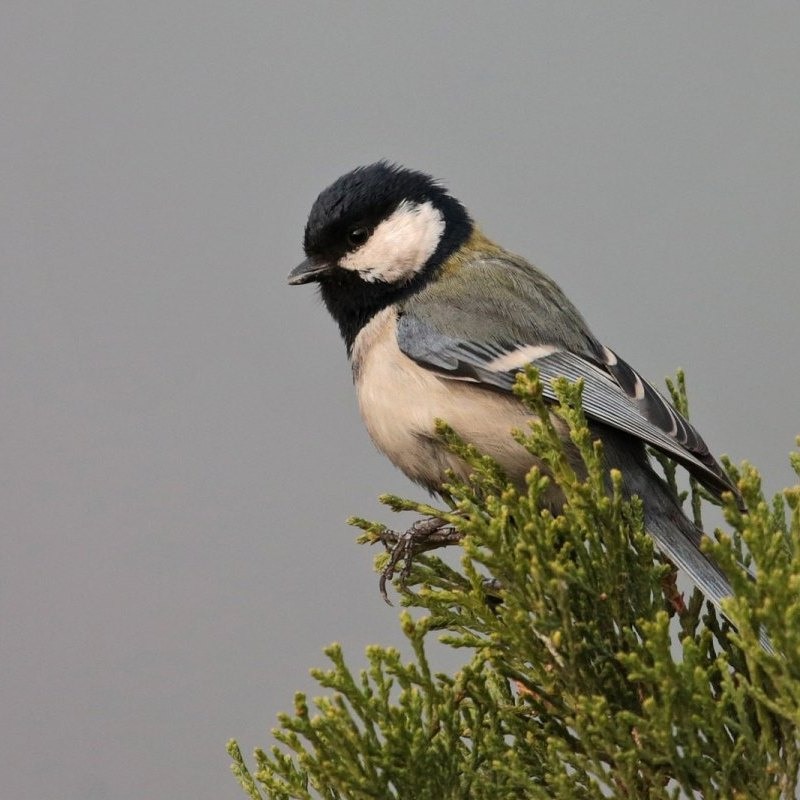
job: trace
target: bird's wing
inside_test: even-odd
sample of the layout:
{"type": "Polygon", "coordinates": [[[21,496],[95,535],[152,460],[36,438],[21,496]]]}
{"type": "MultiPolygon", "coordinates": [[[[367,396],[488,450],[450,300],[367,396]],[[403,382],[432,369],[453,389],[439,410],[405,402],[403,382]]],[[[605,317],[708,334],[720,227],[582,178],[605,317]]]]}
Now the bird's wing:
{"type": "Polygon", "coordinates": [[[588,418],[634,436],[682,464],[705,486],[717,496],[728,490],[738,498],[739,493],[710,453],[704,441],[692,425],[663,398],[661,394],[613,352],[597,343],[587,329],[582,334],[583,347],[571,347],[563,341],[549,342],[536,335],[521,337],[518,325],[517,335],[506,338],[487,335],[487,331],[507,328],[500,319],[494,327],[482,323],[476,326],[477,336],[471,336],[464,326],[455,334],[453,324],[437,325],[438,313],[429,314],[425,297],[400,309],[397,331],[398,346],[409,358],[447,378],[468,380],[511,392],[517,373],[527,365],[536,367],[542,379],[543,393],[547,399],[556,400],[551,383],[554,378],[563,377],[571,381],[583,380],[583,409],[588,418]]]}

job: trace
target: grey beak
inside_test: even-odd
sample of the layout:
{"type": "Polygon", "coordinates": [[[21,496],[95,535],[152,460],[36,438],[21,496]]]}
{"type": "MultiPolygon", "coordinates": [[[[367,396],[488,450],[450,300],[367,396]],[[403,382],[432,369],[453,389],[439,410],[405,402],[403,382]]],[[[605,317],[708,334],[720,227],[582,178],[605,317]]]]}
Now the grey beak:
{"type": "Polygon", "coordinates": [[[331,267],[327,264],[314,261],[309,258],[302,262],[289,273],[288,280],[289,285],[300,285],[318,280],[323,273],[327,272],[331,267]]]}

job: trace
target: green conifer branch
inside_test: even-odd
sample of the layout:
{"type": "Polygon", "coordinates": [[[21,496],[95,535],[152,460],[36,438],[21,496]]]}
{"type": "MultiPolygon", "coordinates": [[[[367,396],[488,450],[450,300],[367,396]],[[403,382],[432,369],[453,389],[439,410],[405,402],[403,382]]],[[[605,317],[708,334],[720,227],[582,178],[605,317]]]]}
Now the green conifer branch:
{"type": "MultiPolygon", "coordinates": [[[[516,438],[544,461],[544,471],[531,470],[524,493],[507,483],[499,468],[441,424],[438,433],[474,470],[467,486],[452,479],[443,509],[390,496],[382,498],[389,507],[443,518],[461,534],[460,571],[429,553],[417,557],[400,597],[415,614],[403,610],[400,625],[414,656],[406,662],[394,648],[369,646],[366,669],[354,674],[336,644],[325,650],[331,666],[311,673],[327,693],[312,702],[298,693],[293,714],[280,714],[270,753],[256,750],[252,773],[235,742],[228,743],[234,772],[248,797],[255,799],[506,798],[795,798],[800,760],[800,484],[767,501],[754,467],[726,465],[738,484],[750,512],[742,514],[731,498],[722,506],[729,532],[718,531],[705,544],[732,584],[735,595],[724,603],[724,619],[695,590],[685,605],[678,602],[672,566],[654,558],[653,542],[644,531],[640,501],[624,499],[620,474],[611,474],[610,491],[603,472],[601,446],[592,440],[580,403],[581,386],[557,381],[558,405],[546,405],[534,370],[521,374],[515,391],[540,420],[516,438]],[[464,649],[466,665],[453,676],[431,673],[425,641],[434,630],[447,645],[464,649]],[[565,497],[563,512],[555,517],[543,507],[543,494],[555,482],[565,497]],[[556,431],[565,423],[584,467],[576,470],[556,431]],[[758,568],[754,581],[743,564],[758,568]],[[762,646],[766,634],[774,649],[762,646]]],[[[354,518],[363,542],[379,540],[385,526],[354,518]]],[[[669,387],[676,407],[687,412],[685,381],[681,373],[669,387]]],[[[692,483],[690,506],[701,523],[702,492],[692,483]]],[[[666,478],[675,486],[674,465],[665,463],[666,478]]],[[[800,452],[790,459],[800,477],[800,452]]]]}

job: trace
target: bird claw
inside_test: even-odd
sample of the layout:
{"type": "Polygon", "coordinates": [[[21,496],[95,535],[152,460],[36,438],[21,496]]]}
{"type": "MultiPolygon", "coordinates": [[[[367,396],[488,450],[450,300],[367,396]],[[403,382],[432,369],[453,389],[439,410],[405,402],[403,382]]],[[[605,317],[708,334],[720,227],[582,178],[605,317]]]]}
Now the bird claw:
{"type": "Polygon", "coordinates": [[[404,589],[411,572],[414,558],[421,553],[459,543],[463,537],[463,533],[444,520],[434,517],[419,520],[404,532],[399,532],[389,529],[384,530],[378,538],[390,555],[388,563],[382,571],[379,581],[379,589],[382,597],[388,605],[393,605],[388,597],[387,582],[397,575],[402,589],[404,589]],[[402,560],[403,564],[399,570],[398,565],[402,560]]]}

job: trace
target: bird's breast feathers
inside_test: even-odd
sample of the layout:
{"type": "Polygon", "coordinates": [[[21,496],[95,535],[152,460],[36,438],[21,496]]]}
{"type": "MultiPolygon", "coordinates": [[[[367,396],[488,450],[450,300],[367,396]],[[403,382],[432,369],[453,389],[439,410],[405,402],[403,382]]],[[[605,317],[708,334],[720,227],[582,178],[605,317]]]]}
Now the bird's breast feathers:
{"type": "Polygon", "coordinates": [[[449,469],[464,478],[468,477],[466,465],[444,448],[435,433],[436,419],[444,420],[465,440],[496,460],[512,480],[521,483],[536,459],[512,438],[511,430],[525,428],[531,415],[515,397],[472,382],[440,377],[432,370],[419,365],[400,350],[397,340],[397,310],[391,306],[378,313],[358,334],[352,353],[352,366],[361,415],[374,444],[412,480],[435,492],[446,479],[445,472],[449,469]]]}

